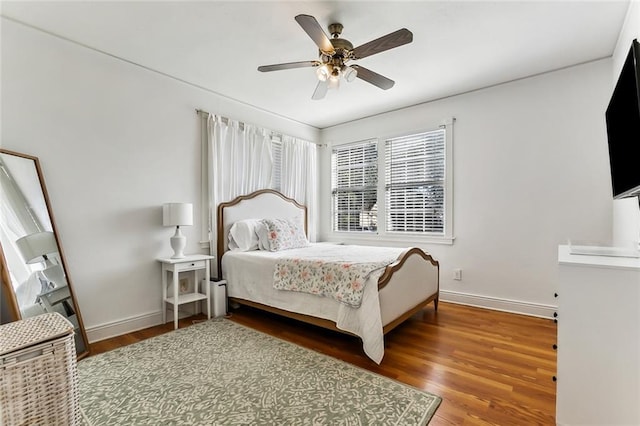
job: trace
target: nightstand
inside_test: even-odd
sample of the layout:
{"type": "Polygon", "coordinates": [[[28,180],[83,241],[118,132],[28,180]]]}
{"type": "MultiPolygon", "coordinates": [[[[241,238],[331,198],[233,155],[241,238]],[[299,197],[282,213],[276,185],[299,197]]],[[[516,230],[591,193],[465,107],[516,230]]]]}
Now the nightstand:
{"type": "Polygon", "coordinates": [[[210,262],[215,256],[195,254],[197,255],[188,255],[183,258],[158,258],[157,260],[162,263],[162,298],[163,302],[162,311],[162,322],[166,324],[166,316],[167,304],[173,305],[174,323],[174,329],[178,329],[178,314],[179,306],[186,303],[199,302],[206,299],[207,313],[207,319],[211,318],[210,286],[205,286],[205,294],[198,292],[198,285],[199,281],[197,276],[199,270],[204,270],[206,283],[210,281],[210,262]],[[179,272],[194,271],[194,292],[179,294],[179,272]],[[172,273],[173,293],[173,297],[168,297],[167,292],[168,283],[167,276],[168,271],[172,273]]]}

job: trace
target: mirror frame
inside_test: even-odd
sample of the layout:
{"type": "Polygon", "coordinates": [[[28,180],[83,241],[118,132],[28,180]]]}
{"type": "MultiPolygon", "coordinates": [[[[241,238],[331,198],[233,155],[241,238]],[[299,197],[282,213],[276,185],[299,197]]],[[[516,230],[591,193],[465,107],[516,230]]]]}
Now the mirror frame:
{"type": "MultiPolygon", "coordinates": [[[[76,352],[78,361],[90,354],[90,345],[86,333],[81,313],[76,299],[65,256],[60,241],[56,224],[44,178],[38,157],[0,148],[0,153],[20,157],[34,162],[35,168],[42,191],[47,211],[55,238],[60,259],[67,283],[72,301],[73,301],[81,335],[84,341],[86,350],[82,352],[76,352]]],[[[0,242],[0,280],[2,284],[2,295],[8,298],[9,316],[14,322],[22,318],[10,277],[8,267],[1,244],[0,242]]]]}
{"type": "Polygon", "coordinates": [[[7,263],[3,251],[2,245],[0,244],[0,298],[6,298],[6,302],[2,304],[2,307],[9,309],[9,313],[1,316],[2,320],[6,317],[11,321],[14,321],[20,318],[20,312],[18,308],[18,304],[9,273],[7,266],[6,268],[7,263]]]}

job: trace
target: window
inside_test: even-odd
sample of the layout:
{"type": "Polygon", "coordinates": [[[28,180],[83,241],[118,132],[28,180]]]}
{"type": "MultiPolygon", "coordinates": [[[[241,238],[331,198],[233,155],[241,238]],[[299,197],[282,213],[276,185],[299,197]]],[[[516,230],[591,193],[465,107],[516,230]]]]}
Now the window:
{"type": "Polygon", "coordinates": [[[439,234],[444,234],[445,210],[445,129],[438,130],[412,135],[389,139],[385,141],[385,186],[386,228],[387,232],[417,232],[439,234]]]}
{"type": "Polygon", "coordinates": [[[271,188],[278,191],[282,191],[282,141],[274,138],[272,141],[272,150],[273,166],[272,173],[271,188]]]}
{"type": "Polygon", "coordinates": [[[378,160],[377,139],[335,147],[332,152],[332,186],[333,208],[333,231],[341,231],[373,232],[377,230],[377,214],[376,210],[378,175],[378,160]]]}
{"type": "Polygon", "coordinates": [[[452,126],[454,120],[450,120],[436,129],[418,133],[383,139],[374,139],[333,147],[331,160],[332,174],[332,185],[333,231],[358,233],[358,235],[375,234],[385,235],[393,239],[393,235],[406,238],[410,235],[452,241],[452,180],[451,176],[452,126]]]}

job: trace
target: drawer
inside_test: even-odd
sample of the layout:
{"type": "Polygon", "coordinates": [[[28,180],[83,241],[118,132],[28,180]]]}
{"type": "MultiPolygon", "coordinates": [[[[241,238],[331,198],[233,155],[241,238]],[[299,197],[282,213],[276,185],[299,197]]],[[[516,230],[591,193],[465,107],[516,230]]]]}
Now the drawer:
{"type": "Polygon", "coordinates": [[[182,271],[186,271],[200,269],[204,269],[205,267],[205,263],[207,263],[203,260],[198,261],[188,262],[176,264],[174,270],[178,272],[182,271]]]}

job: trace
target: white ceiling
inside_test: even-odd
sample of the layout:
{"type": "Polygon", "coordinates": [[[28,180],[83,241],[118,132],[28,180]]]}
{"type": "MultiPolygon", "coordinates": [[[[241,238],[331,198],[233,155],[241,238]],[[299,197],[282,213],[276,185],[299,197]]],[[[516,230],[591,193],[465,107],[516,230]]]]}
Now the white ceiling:
{"type": "Polygon", "coordinates": [[[351,1],[347,2],[293,1],[102,2],[1,2],[3,16],[176,78],[224,96],[318,128],[322,128],[364,117],[602,58],[612,56],[630,1],[575,1],[351,1]],[[394,80],[396,85],[386,92],[359,79],[351,83],[343,83],[338,91],[330,91],[324,100],[312,101],[311,97],[317,81],[313,67],[264,73],[256,71],[259,65],[317,59],[317,47],[293,18],[300,13],[313,15],[325,29],[332,21],[344,24],[342,36],[357,46],[403,27],[413,32],[413,43],[363,59],[357,63],[394,80]]]}

